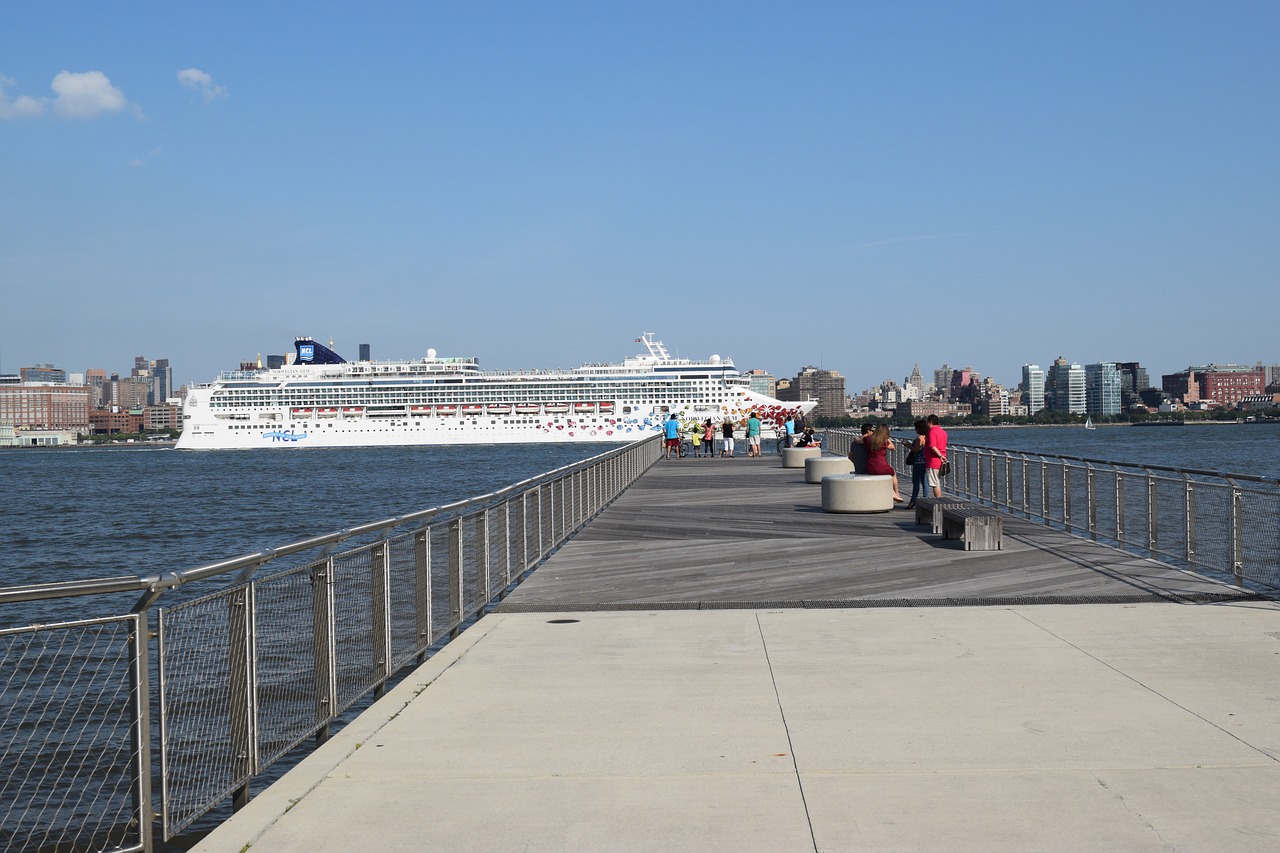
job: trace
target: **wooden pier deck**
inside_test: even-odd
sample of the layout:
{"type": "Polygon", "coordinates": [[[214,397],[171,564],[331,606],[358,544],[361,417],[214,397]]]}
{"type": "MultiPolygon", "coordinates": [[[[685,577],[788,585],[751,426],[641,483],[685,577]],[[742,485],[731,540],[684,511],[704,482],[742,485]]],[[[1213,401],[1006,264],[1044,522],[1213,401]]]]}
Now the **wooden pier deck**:
{"type": "Polygon", "coordinates": [[[551,558],[499,606],[499,612],[756,607],[841,607],[1231,600],[1250,597],[1235,587],[1010,515],[1004,517],[1004,550],[992,552],[968,551],[914,523],[914,512],[901,510],[865,515],[823,513],[819,485],[805,483],[803,469],[783,469],[778,458],[690,458],[661,461],[551,558]]]}

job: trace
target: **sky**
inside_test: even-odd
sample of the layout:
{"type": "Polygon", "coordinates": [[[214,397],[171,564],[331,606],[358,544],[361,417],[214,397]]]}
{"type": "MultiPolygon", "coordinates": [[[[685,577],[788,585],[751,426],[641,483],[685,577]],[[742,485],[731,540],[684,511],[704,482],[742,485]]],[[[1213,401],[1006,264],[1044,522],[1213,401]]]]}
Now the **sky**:
{"type": "Polygon", "coordinates": [[[811,364],[844,373],[849,393],[949,363],[1015,386],[1023,363],[1141,361],[1155,378],[1194,364],[1280,362],[1276,318],[1280,296],[1280,4],[1272,2],[764,2],[50,3],[15,0],[0,7],[0,373],[39,363],[128,373],[135,355],[169,359],[178,383],[204,382],[250,358],[291,351],[295,335],[330,341],[350,359],[368,342],[376,359],[467,354],[489,368],[554,368],[624,358],[648,330],[682,357],[724,356],[784,378],[811,364]]]}

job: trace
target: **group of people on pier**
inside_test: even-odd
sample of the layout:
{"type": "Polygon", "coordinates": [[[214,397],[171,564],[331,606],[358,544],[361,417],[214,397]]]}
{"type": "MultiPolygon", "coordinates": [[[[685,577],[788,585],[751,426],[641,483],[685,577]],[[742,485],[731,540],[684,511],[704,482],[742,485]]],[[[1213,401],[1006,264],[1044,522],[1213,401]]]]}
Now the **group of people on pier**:
{"type": "MultiPolygon", "coordinates": [[[[912,495],[905,508],[913,509],[920,492],[937,497],[942,497],[941,479],[943,466],[946,461],[947,433],[940,425],[937,415],[932,415],[914,422],[915,436],[907,451],[906,462],[912,469],[912,495]]],[[[887,452],[895,449],[887,423],[877,426],[863,424],[860,435],[854,437],[849,456],[854,463],[856,472],[872,475],[887,475],[892,477],[894,503],[903,503],[895,470],[886,457],[887,452]]]]}
{"type": "MultiPolygon", "coordinates": [[[[740,426],[744,432],[747,448],[747,458],[761,457],[761,444],[762,422],[757,412],[752,411],[744,422],[739,424],[727,418],[717,425],[710,417],[701,422],[695,421],[684,427],[675,413],[671,413],[663,424],[664,436],[665,458],[670,459],[674,455],[680,459],[683,436],[687,436],[692,456],[716,456],[716,439],[720,441],[719,456],[730,458],[735,457],[735,432],[740,426]]],[[[808,426],[801,412],[787,414],[775,427],[788,447],[816,446],[819,442],[812,427],[808,426]]]]}

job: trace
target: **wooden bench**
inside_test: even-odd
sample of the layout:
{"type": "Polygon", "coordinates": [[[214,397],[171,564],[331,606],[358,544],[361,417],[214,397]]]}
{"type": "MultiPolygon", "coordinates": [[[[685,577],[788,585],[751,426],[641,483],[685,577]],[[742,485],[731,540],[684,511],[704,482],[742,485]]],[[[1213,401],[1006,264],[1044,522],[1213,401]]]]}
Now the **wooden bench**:
{"type": "Polygon", "coordinates": [[[932,533],[936,535],[942,533],[942,522],[941,509],[945,506],[971,506],[968,502],[953,496],[931,497],[921,496],[916,500],[915,511],[915,524],[930,524],[932,533]]]}
{"type": "Polygon", "coordinates": [[[1002,522],[999,515],[991,511],[973,506],[960,506],[952,504],[940,507],[942,533],[943,539],[962,538],[965,550],[1002,550],[1002,522]]]}

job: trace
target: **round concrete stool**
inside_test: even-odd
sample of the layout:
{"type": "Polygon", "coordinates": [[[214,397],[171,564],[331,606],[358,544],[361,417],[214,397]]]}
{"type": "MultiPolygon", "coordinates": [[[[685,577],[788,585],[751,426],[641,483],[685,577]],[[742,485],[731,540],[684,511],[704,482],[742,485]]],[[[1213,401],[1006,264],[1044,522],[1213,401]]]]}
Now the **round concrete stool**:
{"type": "Polygon", "coordinates": [[[822,507],[825,512],[840,513],[854,513],[887,512],[893,509],[893,492],[892,477],[888,475],[835,474],[824,476],[821,482],[822,494],[822,507]]]}
{"type": "Polygon", "coordinates": [[[806,459],[804,464],[805,470],[805,482],[812,484],[819,484],[825,475],[848,474],[853,473],[853,463],[845,456],[821,456],[806,459]]]}
{"type": "Polygon", "coordinates": [[[821,447],[804,447],[802,448],[784,448],[782,452],[783,468],[804,468],[806,459],[821,456],[821,447]]]}

